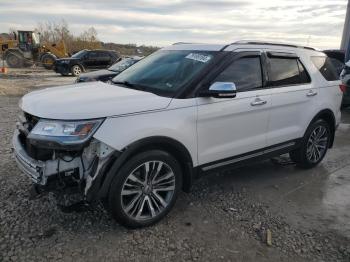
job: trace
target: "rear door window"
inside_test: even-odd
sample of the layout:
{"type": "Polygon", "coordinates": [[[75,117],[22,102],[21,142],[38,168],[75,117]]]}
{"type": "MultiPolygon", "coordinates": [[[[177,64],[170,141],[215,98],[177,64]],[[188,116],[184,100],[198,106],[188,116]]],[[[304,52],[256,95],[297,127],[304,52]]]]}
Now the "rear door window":
{"type": "Polygon", "coordinates": [[[310,78],[305,68],[299,60],[298,58],[292,57],[269,57],[269,85],[274,87],[281,86],[297,85],[309,83],[311,82],[310,78]]]}
{"type": "Polygon", "coordinates": [[[331,59],[329,57],[323,56],[315,56],[311,57],[311,60],[316,67],[322,75],[327,81],[334,81],[339,79],[339,76],[335,67],[332,63],[331,59]]]}
{"type": "Polygon", "coordinates": [[[110,61],[111,59],[110,54],[106,52],[99,52],[99,57],[97,57],[101,60],[106,61],[110,61]]]}
{"type": "Polygon", "coordinates": [[[98,52],[94,51],[90,52],[89,51],[88,59],[91,60],[97,60],[100,56],[98,52]]]}

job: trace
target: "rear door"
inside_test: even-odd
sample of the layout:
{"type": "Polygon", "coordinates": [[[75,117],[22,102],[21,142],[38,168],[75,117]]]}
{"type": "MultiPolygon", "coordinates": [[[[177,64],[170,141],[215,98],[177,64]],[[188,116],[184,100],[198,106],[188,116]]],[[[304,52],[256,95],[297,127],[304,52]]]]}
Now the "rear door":
{"type": "Polygon", "coordinates": [[[266,147],[266,135],[269,117],[269,109],[271,104],[269,90],[264,90],[264,72],[262,69],[262,62],[261,53],[258,49],[257,51],[243,51],[233,55],[229,65],[225,66],[210,82],[208,87],[215,82],[234,82],[237,88],[237,94],[235,98],[228,98],[197,97],[198,111],[197,125],[198,139],[198,159],[200,165],[207,165],[203,170],[208,170],[219,165],[226,165],[228,161],[235,161],[234,158],[242,154],[254,151],[266,147]],[[218,161],[223,163],[212,163],[218,161]]]}
{"type": "Polygon", "coordinates": [[[98,65],[99,63],[98,59],[99,57],[98,51],[89,51],[87,55],[84,58],[84,66],[89,69],[95,69],[99,67],[98,65]]]}
{"type": "Polygon", "coordinates": [[[111,65],[112,61],[111,56],[109,53],[110,52],[103,51],[99,51],[98,63],[98,67],[101,68],[105,68],[111,65]]]}
{"type": "Polygon", "coordinates": [[[267,51],[268,71],[268,86],[271,90],[271,109],[270,118],[267,136],[267,140],[268,146],[271,146],[283,143],[290,143],[286,146],[290,146],[296,142],[291,140],[303,137],[306,128],[311,116],[316,113],[312,111],[316,108],[318,92],[318,89],[312,86],[311,79],[300,58],[296,53],[267,51]]]}

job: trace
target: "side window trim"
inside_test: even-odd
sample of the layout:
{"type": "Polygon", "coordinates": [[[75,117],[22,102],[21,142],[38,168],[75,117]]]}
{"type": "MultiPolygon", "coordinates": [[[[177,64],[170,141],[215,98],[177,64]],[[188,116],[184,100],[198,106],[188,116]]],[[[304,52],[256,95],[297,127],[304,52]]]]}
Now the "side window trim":
{"type": "Polygon", "coordinates": [[[298,65],[300,77],[301,77],[301,68],[299,67],[302,67],[308,79],[308,82],[302,83],[300,84],[310,84],[312,83],[312,79],[307,69],[304,65],[300,59],[299,57],[297,60],[298,64],[297,62],[298,65]]]}

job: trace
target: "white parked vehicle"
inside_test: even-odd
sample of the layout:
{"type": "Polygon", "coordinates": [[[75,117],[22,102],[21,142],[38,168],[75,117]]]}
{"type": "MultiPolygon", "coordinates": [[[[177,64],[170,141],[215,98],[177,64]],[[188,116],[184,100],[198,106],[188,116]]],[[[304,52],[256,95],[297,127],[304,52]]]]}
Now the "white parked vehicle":
{"type": "Polygon", "coordinates": [[[46,89],[25,95],[20,102],[22,112],[13,139],[14,152],[19,166],[34,182],[40,191],[68,192],[77,190],[88,203],[102,199],[115,219],[124,226],[135,228],[153,224],[170,212],[181,189],[188,192],[195,178],[205,172],[289,153],[298,166],[308,168],[316,166],[324,157],[328,149],[332,147],[335,131],[340,121],[340,108],[342,97],[339,80],[332,65],[326,63],[326,55],[311,48],[282,44],[244,41],[226,45],[175,44],[160,50],[127,69],[113,79],[114,85],[96,82],[46,89]]]}

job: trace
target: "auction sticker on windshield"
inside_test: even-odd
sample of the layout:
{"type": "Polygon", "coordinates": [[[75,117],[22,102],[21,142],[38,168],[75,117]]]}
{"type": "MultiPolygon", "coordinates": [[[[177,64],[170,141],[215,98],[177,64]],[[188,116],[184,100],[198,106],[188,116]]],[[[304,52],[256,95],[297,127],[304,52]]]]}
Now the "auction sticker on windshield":
{"type": "Polygon", "coordinates": [[[209,55],[205,55],[197,53],[192,53],[188,54],[185,58],[190,59],[204,63],[207,63],[211,58],[211,56],[209,55]]]}

